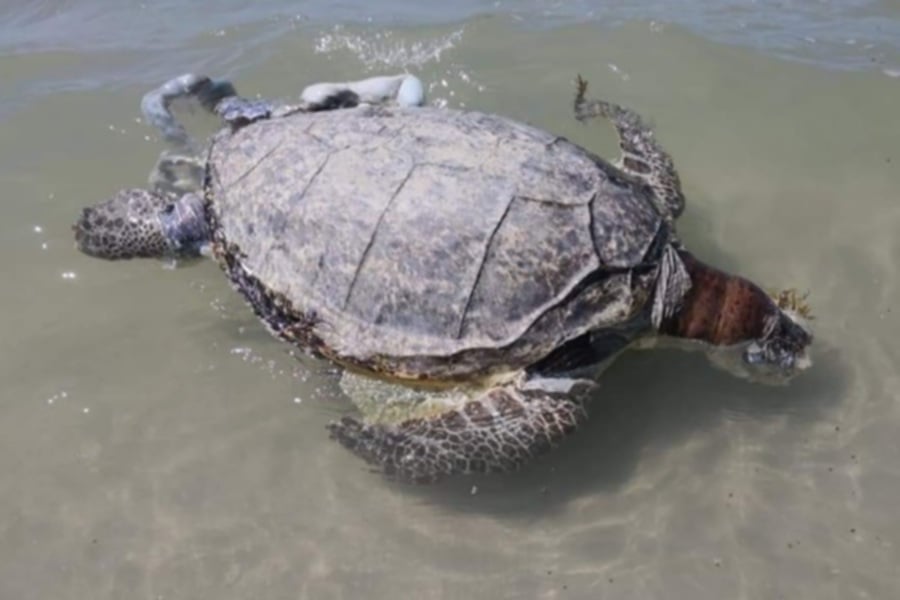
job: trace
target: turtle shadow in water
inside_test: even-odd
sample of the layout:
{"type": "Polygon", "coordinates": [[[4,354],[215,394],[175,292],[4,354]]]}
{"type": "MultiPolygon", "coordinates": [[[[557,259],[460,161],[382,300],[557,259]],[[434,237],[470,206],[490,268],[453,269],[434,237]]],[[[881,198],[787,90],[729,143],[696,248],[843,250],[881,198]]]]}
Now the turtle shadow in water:
{"type": "Polygon", "coordinates": [[[802,443],[804,427],[822,419],[829,409],[841,402],[847,388],[846,368],[837,350],[816,344],[814,367],[785,387],[766,386],[743,381],[711,366],[703,354],[672,350],[634,351],[622,356],[599,379],[600,386],[588,407],[590,418],[582,428],[559,447],[520,471],[508,474],[454,478],[431,486],[404,487],[406,492],[419,495],[422,501],[460,511],[475,512],[513,518],[562,509],[572,500],[590,494],[615,493],[630,483],[638,468],[642,456],[651,451],[662,452],[694,433],[713,430],[739,414],[741,418],[762,421],[787,418],[790,428],[798,433],[798,444],[802,443]]]}

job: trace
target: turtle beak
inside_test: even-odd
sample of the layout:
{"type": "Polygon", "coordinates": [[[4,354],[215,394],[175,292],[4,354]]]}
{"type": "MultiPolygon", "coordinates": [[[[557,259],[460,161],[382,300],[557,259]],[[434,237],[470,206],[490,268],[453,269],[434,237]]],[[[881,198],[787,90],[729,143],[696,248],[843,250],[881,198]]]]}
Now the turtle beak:
{"type": "Polygon", "coordinates": [[[812,362],[808,354],[808,349],[814,338],[808,327],[798,319],[780,309],[774,317],[772,323],[762,338],[751,343],[743,352],[744,361],[765,376],[764,378],[779,382],[786,381],[809,367],[812,362]]]}

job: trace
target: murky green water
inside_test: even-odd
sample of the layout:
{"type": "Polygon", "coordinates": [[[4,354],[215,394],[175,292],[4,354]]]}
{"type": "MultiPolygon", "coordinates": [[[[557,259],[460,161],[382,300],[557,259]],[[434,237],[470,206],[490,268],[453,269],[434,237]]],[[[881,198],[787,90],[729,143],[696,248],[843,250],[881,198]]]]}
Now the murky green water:
{"type": "Polygon", "coordinates": [[[871,49],[874,68],[844,71],[705,40],[681,28],[639,21],[608,28],[592,23],[526,28],[513,18],[481,17],[404,29],[303,26],[266,38],[263,24],[187,37],[185,54],[58,48],[0,56],[4,108],[0,108],[0,273],[0,598],[10,598],[760,598],[894,598],[900,596],[900,376],[900,322],[894,301],[900,294],[900,81],[890,75],[900,53],[871,49]],[[785,389],[740,382],[708,366],[703,357],[670,351],[627,355],[606,372],[590,423],[564,447],[520,474],[459,480],[426,489],[389,484],[328,439],[323,425],[349,409],[327,367],[292,357],[286,346],[270,338],[209,262],[173,270],[155,262],[103,263],[76,253],[68,230],[80,207],[145,180],[161,145],[137,119],[140,95],[160,79],[192,67],[233,75],[240,90],[287,97],[316,79],[344,79],[407,67],[430,85],[430,99],[519,117],[609,154],[614,148],[611,130],[572,122],[571,81],[578,71],[591,80],[593,91],[650,115],[677,162],[690,200],[680,233],[696,254],[769,285],[809,289],[817,318],[816,367],[785,389]],[[118,78],[138,63],[148,68],[118,78]]]}

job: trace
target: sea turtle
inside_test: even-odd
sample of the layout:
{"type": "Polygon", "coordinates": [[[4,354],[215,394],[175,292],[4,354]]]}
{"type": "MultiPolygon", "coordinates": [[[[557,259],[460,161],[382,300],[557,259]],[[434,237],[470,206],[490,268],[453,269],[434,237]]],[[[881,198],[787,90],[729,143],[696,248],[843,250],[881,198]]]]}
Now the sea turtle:
{"type": "MultiPolygon", "coordinates": [[[[615,166],[564,138],[498,115],[430,107],[360,106],[336,110],[278,109],[236,97],[230,85],[213,85],[208,78],[186,76],[160,89],[203,98],[211,90],[228,90],[227,97],[205,102],[231,124],[212,139],[205,161],[202,196],[135,189],[121,191],[105,202],[84,210],[75,227],[78,247],[90,255],[113,258],[192,253],[205,244],[235,286],[274,335],[350,371],[344,387],[363,412],[363,419],[346,417],[328,426],[334,439],[390,476],[409,481],[430,481],[449,474],[514,470],[560,442],[583,421],[599,367],[628,347],[647,339],[668,339],[708,350],[714,361],[739,375],[782,383],[811,364],[806,351],[812,340],[802,301],[790,293],[773,299],[751,282],[705,265],[684,249],[673,229],[685,203],[672,162],[638,114],[614,104],[585,98],[586,82],[579,78],[574,108],[578,120],[606,116],[617,130],[623,155],[615,166]]],[[[170,132],[179,129],[165,103],[155,96],[157,123],[170,132]]],[[[322,103],[326,108],[349,105],[338,88],[322,103]]]]}

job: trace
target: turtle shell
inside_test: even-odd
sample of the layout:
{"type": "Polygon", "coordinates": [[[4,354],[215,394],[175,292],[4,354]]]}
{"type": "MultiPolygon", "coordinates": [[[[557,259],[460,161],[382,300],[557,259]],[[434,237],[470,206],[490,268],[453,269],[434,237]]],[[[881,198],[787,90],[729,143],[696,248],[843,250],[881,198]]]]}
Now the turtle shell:
{"type": "Polygon", "coordinates": [[[585,333],[619,326],[645,310],[662,251],[672,233],[653,205],[650,191],[596,156],[561,137],[501,116],[434,108],[364,108],[295,114],[254,123],[234,132],[222,132],[211,145],[207,169],[208,214],[214,231],[214,250],[226,273],[276,335],[340,362],[406,379],[463,379],[524,368],[585,333]]]}

